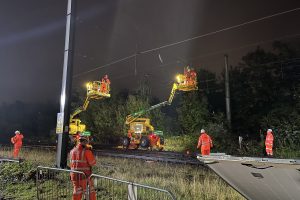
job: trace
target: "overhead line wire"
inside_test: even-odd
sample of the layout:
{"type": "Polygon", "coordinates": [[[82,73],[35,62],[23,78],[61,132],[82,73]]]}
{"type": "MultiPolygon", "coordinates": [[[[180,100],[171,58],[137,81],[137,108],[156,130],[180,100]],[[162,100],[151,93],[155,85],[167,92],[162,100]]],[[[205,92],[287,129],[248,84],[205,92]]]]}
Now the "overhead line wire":
{"type": "Polygon", "coordinates": [[[139,54],[147,53],[152,51],[156,51],[160,49],[176,45],[187,42],[193,40],[208,36],[210,36],[221,32],[226,31],[233,29],[250,24],[256,22],[260,21],[274,17],[288,13],[300,10],[300,7],[297,8],[270,15],[257,19],[246,22],[236,25],[225,28],[215,31],[211,32],[201,35],[193,37],[180,41],[165,45],[164,45],[160,47],[155,48],[139,52],[141,53],[139,54]]]}
{"type": "Polygon", "coordinates": [[[90,70],[74,75],[73,78],[95,71],[99,69],[104,68],[111,65],[121,62],[128,59],[133,58],[140,54],[144,54],[155,51],[165,48],[184,43],[197,39],[216,34],[222,32],[230,30],[247,25],[253,23],[261,21],[275,17],[285,14],[293,12],[298,11],[300,10],[300,7],[277,13],[246,22],[228,27],[220,29],[221,30],[213,31],[208,33],[193,37],[183,40],[175,42],[169,44],[154,48],[138,52],[134,54],[128,56],[111,62],[106,64],[99,67],[96,67],[90,70]]]}
{"type": "Polygon", "coordinates": [[[110,63],[103,65],[99,67],[97,67],[87,71],[74,75],[73,78],[75,78],[82,75],[92,72],[105,67],[109,66],[113,64],[115,64],[128,59],[131,58],[135,57],[137,55],[135,54],[128,56],[114,61],[110,63]]]}

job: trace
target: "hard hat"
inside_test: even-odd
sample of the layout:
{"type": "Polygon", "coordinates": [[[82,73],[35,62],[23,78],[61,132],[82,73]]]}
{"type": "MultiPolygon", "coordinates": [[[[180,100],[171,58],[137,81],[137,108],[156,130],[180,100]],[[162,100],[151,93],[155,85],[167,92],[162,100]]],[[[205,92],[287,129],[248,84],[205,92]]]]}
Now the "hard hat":
{"type": "Polygon", "coordinates": [[[16,132],[15,130],[15,134],[20,134],[20,131],[17,130],[16,132]]]}
{"type": "Polygon", "coordinates": [[[205,133],[205,130],[203,129],[201,129],[201,133],[205,133]]]}
{"type": "Polygon", "coordinates": [[[272,129],[268,129],[267,132],[272,132],[272,129]]]}
{"type": "Polygon", "coordinates": [[[107,74],[103,77],[108,78],[108,75],[107,74]]]}

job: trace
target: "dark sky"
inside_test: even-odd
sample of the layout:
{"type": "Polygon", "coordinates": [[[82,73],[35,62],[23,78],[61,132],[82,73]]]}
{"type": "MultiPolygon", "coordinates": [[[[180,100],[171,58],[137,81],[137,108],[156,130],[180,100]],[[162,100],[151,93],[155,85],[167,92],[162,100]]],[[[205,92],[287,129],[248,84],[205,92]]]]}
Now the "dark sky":
{"type": "MultiPolygon", "coordinates": [[[[74,66],[74,75],[82,74],[73,79],[73,87],[84,87],[84,83],[89,80],[95,80],[107,74],[111,77],[113,91],[123,88],[135,89],[138,80],[148,73],[153,94],[165,100],[171,89],[171,83],[176,73],[181,71],[186,62],[196,66],[218,72],[222,71],[224,63],[223,56],[227,52],[231,64],[236,64],[245,53],[259,45],[269,48],[273,40],[280,40],[292,42],[300,39],[300,10],[292,12],[227,31],[222,32],[185,43],[144,54],[138,56],[136,74],[134,67],[134,58],[88,73],[85,72],[130,55],[139,52],[218,30],[273,14],[300,7],[300,0],[284,0],[280,1],[270,0],[230,0],[220,0],[216,1],[208,0],[97,0],[77,0],[77,13],[74,66]],[[163,63],[158,59],[160,53],[163,63]]],[[[28,0],[24,1],[16,0],[0,0],[0,102],[13,102],[17,100],[32,102],[59,101],[62,74],[65,27],[66,0],[28,0]]]]}

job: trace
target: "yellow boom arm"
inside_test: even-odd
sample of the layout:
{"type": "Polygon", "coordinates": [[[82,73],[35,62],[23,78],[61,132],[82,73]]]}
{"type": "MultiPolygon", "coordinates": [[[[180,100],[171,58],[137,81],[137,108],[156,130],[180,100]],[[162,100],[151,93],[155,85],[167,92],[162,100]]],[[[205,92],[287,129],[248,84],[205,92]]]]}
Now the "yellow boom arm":
{"type": "Polygon", "coordinates": [[[77,115],[82,112],[86,110],[90,102],[90,98],[89,96],[87,97],[86,98],[84,102],[83,106],[80,107],[75,110],[70,116],[70,121],[77,115]]]}
{"type": "Polygon", "coordinates": [[[144,114],[154,109],[165,105],[168,104],[168,101],[163,101],[165,102],[162,102],[158,104],[154,105],[147,109],[142,110],[138,112],[128,115],[126,118],[125,124],[127,124],[127,125],[131,123],[137,119],[144,114]]]}

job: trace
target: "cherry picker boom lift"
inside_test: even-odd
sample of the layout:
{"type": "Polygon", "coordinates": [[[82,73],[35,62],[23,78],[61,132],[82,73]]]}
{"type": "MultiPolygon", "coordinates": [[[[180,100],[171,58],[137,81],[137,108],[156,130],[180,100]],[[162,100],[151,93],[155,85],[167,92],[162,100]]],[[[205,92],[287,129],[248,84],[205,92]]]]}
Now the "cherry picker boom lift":
{"type": "Polygon", "coordinates": [[[150,122],[150,118],[142,118],[141,116],[154,109],[167,105],[171,105],[172,102],[177,90],[180,91],[192,91],[198,89],[197,84],[197,75],[195,71],[191,70],[188,67],[184,69],[184,74],[178,74],[176,77],[176,81],[173,85],[168,101],[165,101],[152,106],[150,108],[142,110],[132,114],[128,115],[126,118],[125,124],[129,126],[127,136],[122,138],[122,144],[124,148],[129,148],[129,146],[136,149],[140,146],[143,148],[151,148],[155,147],[162,151],[164,143],[163,132],[154,129],[150,122]]]}
{"type": "Polygon", "coordinates": [[[69,125],[70,129],[69,130],[69,134],[76,142],[76,136],[78,136],[78,133],[82,133],[87,135],[85,136],[90,136],[90,132],[86,131],[86,125],[82,123],[80,119],[75,117],[82,112],[86,110],[91,100],[96,99],[98,100],[108,98],[110,97],[110,81],[106,82],[103,78],[102,81],[95,81],[89,82],[86,84],[87,92],[85,100],[83,104],[83,105],[76,109],[75,110],[70,116],[70,120],[69,125]]]}

